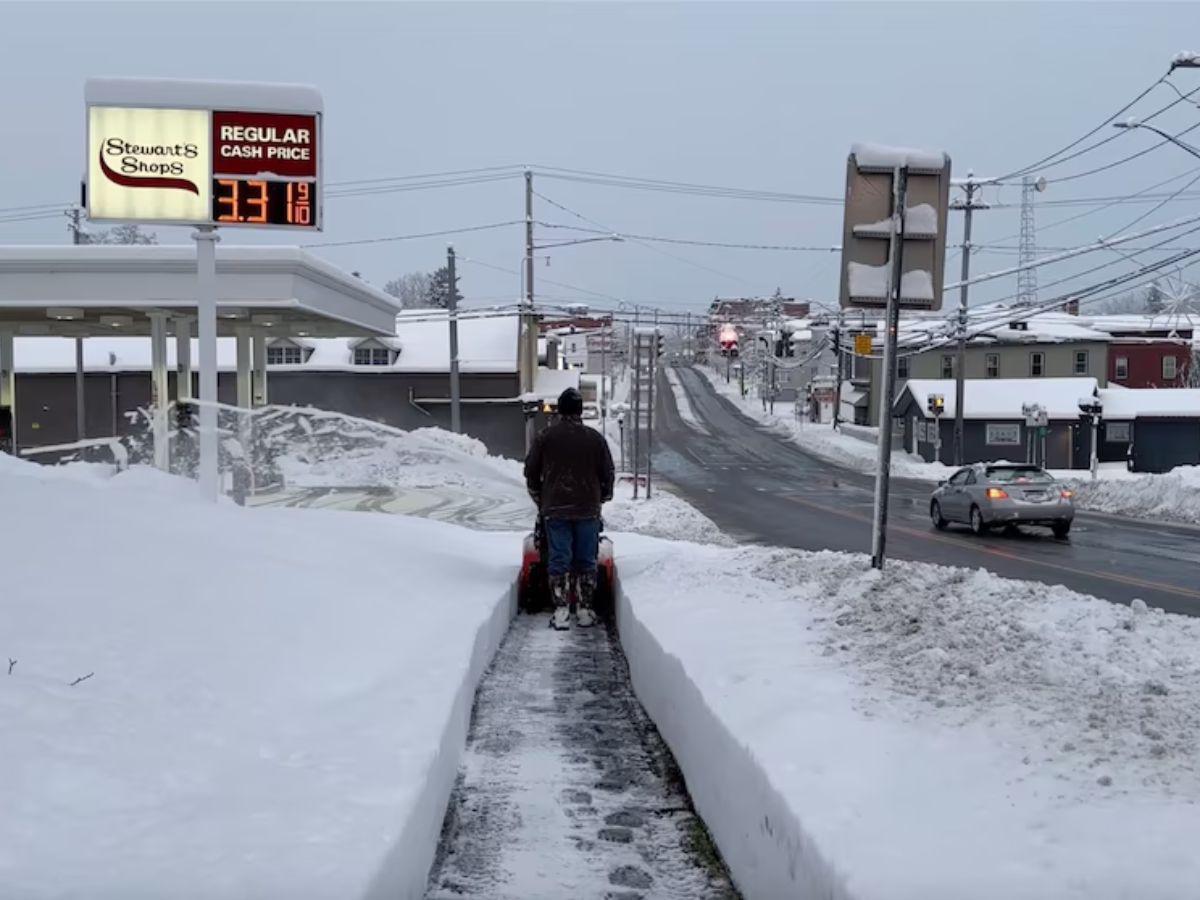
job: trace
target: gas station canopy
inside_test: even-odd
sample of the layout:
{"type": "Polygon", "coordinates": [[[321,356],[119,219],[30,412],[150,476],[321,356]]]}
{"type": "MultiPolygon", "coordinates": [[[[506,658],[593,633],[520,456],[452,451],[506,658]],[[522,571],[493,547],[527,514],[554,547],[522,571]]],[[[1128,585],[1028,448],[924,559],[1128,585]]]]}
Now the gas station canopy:
{"type": "MultiPolygon", "coordinates": [[[[70,245],[66,246],[0,246],[0,331],[29,336],[151,335],[151,312],[182,318],[197,314],[196,250],[191,246],[126,246],[70,245]]],[[[224,246],[217,253],[218,334],[230,336],[247,327],[270,336],[317,336],[340,337],[394,334],[398,303],[389,295],[294,246],[224,246]]]]}

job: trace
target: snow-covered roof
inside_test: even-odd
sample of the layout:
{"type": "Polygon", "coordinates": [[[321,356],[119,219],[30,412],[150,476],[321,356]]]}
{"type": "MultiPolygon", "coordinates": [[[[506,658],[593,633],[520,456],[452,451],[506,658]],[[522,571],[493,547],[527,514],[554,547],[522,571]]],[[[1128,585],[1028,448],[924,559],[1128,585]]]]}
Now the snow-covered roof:
{"type": "MultiPolygon", "coordinates": [[[[578,370],[570,370],[538,368],[536,372],[533,395],[534,399],[556,401],[560,394],[568,388],[579,388],[580,374],[578,370]]],[[[525,399],[530,399],[529,394],[525,394],[525,399]]]]}
{"type": "Polygon", "coordinates": [[[1137,389],[1119,388],[1115,389],[1100,389],[1099,394],[1103,407],[1103,418],[1108,419],[1132,419],[1144,417],[1160,417],[1183,416],[1200,418],[1200,389],[1137,389]]]}
{"type": "Polygon", "coordinates": [[[1169,334],[1173,332],[1194,333],[1200,324],[1200,315],[1179,313],[1161,313],[1159,314],[1111,314],[1090,316],[1086,321],[1092,328],[1115,336],[1122,335],[1169,334]]]}
{"type": "Polygon", "coordinates": [[[1003,322],[979,334],[999,342],[1030,343],[1051,343],[1071,341],[1091,341],[1108,342],[1111,335],[1087,326],[1086,320],[1082,321],[1073,316],[1050,313],[1028,317],[1018,320],[1022,327],[1012,329],[1009,322],[1003,322]]]}
{"type": "Polygon", "coordinates": [[[323,111],[322,97],[318,89],[310,85],[212,80],[190,80],[163,78],[98,77],[85,81],[85,103],[94,105],[139,107],[190,108],[260,112],[314,113],[323,111]]]}
{"type": "MultiPolygon", "coordinates": [[[[1035,403],[1042,406],[1051,418],[1075,418],[1079,416],[1078,402],[1081,398],[1094,396],[1098,387],[1096,378],[1023,378],[1019,379],[966,379],[964,383],[964,419],[1023,419],[1022,405],[1035,403]]],[[[944,401],[944,417],[956,416],[955,380],[951,379],[909,379],[897,403],[898,408],[906,393],[910,393],[923,413],[928,407],[928,397],[932,394],[941,394],[944,401]]]]}
{"type": "MultiPolygon", "coordinates": [[[[449,368],[449,341],[447,320],[444,314],[432,321],[406,322],[403,316],[397,322],[395,338],[375,338],[379,343],[399,352],[391,365],[354,366],[352,349],[363,341],[355,338],[286,338],[311,351],[304,363],[274,366],[270,370],[385,372],[447,372],[449,368]]],[[[510,316],[459,320],[459,370],[466,373],[508,373],[517,371],[518,317],[510,316]]],[[[143,337],[97,337],[84,340],[84,368],[94,371],[149,371],[151,362],[150,340],[143,337]]],[[[17,337],[14,341],[15,366],[18,372],[73,372],[75,367],[74,339],[53,337],[17,337]]],[[[218,367],[225,370],[236,369],[236,346],[234,338],[219,338],[218,343],[218,367]]],[[[176,366],[174,338],[167,341],[168,366],[176,366]]],[[[199,359],[198,342],[193,338],[191,357],[194,367],[199,359]]]]}

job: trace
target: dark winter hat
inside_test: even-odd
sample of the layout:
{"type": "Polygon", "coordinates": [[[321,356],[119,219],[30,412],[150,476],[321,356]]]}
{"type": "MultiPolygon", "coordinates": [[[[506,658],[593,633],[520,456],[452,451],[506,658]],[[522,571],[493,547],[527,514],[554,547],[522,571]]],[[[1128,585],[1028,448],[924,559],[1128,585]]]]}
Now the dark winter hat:
{"type": "Polygon", "coordinates": [[[583,409],[583,399],[581,393],[575,388],[567,388],[559,396],[557,405],[559,414],[566,416],[578,416],[582,415],[583,409]]]}

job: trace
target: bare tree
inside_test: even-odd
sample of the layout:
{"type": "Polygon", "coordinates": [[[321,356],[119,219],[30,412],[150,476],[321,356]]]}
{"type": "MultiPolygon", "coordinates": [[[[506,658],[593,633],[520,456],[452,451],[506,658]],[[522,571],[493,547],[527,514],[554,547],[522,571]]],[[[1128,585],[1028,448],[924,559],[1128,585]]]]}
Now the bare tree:
{"type": "Polygon", "coordinates": [[[96,231],[80,230],[80,243],[89,244],[122,245],[157,245],[157,235],[152,232],[143,232],[137,223],[116,225],[112,228],[96,231]]]}
{"type": "Polygon", "coordinates": [[[429,301],[433,279],[430,274],[422,272],[414,272],[398,277],[387,282],[383,288],[385,292],[397,298],[404,309],[424,308],[430,305],[429,301]]]}

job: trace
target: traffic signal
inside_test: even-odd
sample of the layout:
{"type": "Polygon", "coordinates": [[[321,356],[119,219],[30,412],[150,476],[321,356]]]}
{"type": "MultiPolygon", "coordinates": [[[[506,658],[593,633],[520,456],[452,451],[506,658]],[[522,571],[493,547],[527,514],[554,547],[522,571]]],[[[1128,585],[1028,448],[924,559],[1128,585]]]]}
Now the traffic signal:
{"type": "Polygon", "coordinates": [[[781,337],[778,346],[777,356],[788,357],[794,357],[795,353],[795,349],[793,343],[794,336],[792,332],[785,330],[781,332],[781,337]]]}
{"type": "Polygon", "coordinates": [[[660,332],[656,332],[655,341],[655,347],[656,357],[661,357],[664,355],[666,347],[665,342],[665,336],[660,332]]]}
{"type": "Polygon", "coordinates": [[[185,430],[195,428],[196,425],[195,418],[196,409],[194,404],[188,401],[181,400],[176,402],[175,411],[175,422],[178,430],[185,430]]]}
{"type": "Polygon", "coordinates": [[[936,417],[940,417],[944,412],[945,405],[943,395],[937,394],[930,394],[927,399],[927,407],[930,414],[936,417]]]}

